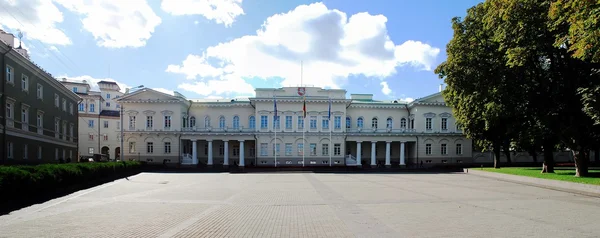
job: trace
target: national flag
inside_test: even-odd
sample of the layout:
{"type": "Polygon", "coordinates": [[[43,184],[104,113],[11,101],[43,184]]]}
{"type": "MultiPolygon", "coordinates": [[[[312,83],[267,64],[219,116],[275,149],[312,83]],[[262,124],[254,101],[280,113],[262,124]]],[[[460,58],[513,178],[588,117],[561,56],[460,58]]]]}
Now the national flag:
{"type": "Polygon", "coordinates": [[[329,99],[329,106],[328,115],[328,119],[331,120],[331,111],[332,101],[330,97],[329,99]]]}
{"type": "Polygon", "coordinates": [[[274,115],[275,121],[277,118],[277,108],[276,99],[274,96],[274,115]]]}
{"type": "Polygon", "coordinates": [[[303,106],[303,117],[306,118],[306,100],[304,97],[303,106]]]}

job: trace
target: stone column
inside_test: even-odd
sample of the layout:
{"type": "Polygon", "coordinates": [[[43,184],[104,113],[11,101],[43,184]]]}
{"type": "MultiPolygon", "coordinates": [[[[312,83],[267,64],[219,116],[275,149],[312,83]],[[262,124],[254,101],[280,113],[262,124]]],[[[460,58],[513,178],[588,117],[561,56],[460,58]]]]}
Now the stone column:
{"type": "Polygon", "coordinates": [[[390,167],[391,167],[390,151],[390,147],[391,141],[386,141],[386,149],[385,162],[385,166],[389,168],[390,167]]]}
{"type": "Polygon", "coordinates": [[[212,140],[207,140],[208,144],[208,160],[207,164],[210,168],[213,164],[213,145],[212,140]]]}
{"type": "Polygon", "coordinates": [[[239,166],[242,167],[246,166],[245,165],[244,152],[244,140],[239,140],[240,146],[239,162],[239,166]]]}
{"type": "Polygon", "coordinates": [[[357,162],[357,166],[360,167],[362,166],[361,157],[361,153],[362,147],[361,145],[362,141],[357,141],[357,153],[356,158],[357,162]]]}
{"type": "Polygon", "coordinates": [[[193,139],[194,140],[190,140],[193,142],[192,147],[192,163],[194,164],[198,164],[197,153],[197,140],[193,139]]]}
{"type": "Polygon", "coordinates": [[[372,168],[376,167],[376,141],[371,141],[371,166],[372,168]]]}
{"type": "Polygon", "coordinates": [[[405,142],[401,142],[400,153],[400,165],[403,166],[405,165],[405,142]]]}
{"type": "Polygon", "coordinates": [[[228,144],[228,140],[225,140],[224,143],[224,161],[223,165],[224,167],[228,167],[229,165],[229,153],[228,144]]]}

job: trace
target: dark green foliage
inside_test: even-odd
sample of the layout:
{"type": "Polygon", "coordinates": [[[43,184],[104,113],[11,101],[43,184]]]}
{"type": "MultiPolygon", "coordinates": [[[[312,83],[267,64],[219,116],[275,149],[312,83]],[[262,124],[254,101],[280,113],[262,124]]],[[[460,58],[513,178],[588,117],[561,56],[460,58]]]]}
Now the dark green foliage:
{"type": "Polygon", "coordinates": [[[18,165],[20,166],[0,166],[0,204],[4,204],[14,202],[23,199],[32,199],[38,196],[44,196],[64,190],[68,190],[72,187],[102,179],[113,178],[117,175],[137,170],[141,167],[141,163],[134,161],[128,161],[126,162],[86,163],[50,164],[45,164],[34,166],[18,165]]]}

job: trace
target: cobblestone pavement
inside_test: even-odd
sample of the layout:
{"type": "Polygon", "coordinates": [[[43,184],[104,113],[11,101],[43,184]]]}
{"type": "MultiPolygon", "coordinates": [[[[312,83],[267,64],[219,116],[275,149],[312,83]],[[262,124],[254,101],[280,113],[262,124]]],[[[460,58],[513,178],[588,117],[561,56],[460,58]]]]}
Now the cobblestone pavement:
{"type": "Polygon", "coordinates": [[[311,173],[209,174],[145,173],[106,184],[19,210],[0,218],[0,237],[236,237],[579,237],[600,237],[600,199],[479,177],[461,173],[451,174],[315,174],[311,173]]]}

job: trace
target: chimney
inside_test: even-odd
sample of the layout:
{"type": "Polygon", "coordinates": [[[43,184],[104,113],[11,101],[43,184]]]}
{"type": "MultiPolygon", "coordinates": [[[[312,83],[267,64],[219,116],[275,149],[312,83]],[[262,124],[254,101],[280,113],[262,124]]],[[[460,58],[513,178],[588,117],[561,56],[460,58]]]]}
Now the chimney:
{"type": "Polygon", "coordinates": [[[440,84],[439,87],[439,92],[442,92],[443,88],[443,84],[440,84]]]}

